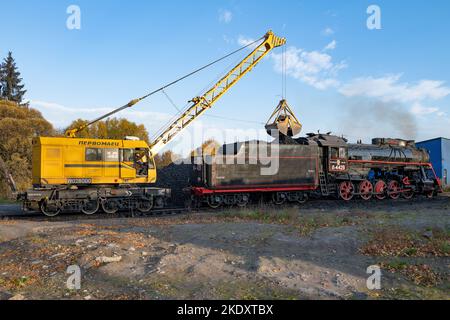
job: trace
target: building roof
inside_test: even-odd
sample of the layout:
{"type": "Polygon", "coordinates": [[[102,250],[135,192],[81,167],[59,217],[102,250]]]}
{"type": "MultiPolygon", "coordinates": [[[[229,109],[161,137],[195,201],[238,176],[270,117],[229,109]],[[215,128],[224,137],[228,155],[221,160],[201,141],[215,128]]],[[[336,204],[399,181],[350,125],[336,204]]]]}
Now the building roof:
{"type": "Polygon", "coordinates": [[[438,137],[436,138],[430,139],[418,142],[415,144],[419,144],[433,141],[438,140],[449,140],[450,142],[450,139],[448,138],[442,137],[438,137]]]}

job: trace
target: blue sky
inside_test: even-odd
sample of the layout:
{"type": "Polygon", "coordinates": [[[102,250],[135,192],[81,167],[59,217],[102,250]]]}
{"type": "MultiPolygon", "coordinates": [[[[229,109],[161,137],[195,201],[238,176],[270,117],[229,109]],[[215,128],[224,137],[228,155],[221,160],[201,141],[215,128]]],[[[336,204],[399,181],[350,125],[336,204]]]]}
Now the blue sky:
{"type": "MultiPolygon", "coordinates": [[[[375,136],[387,136],[421,140],[438,136],[450,136],[450,54],[448,36],[450,32],[450,3],[445,0],[423,1],[366,1],[362,0],[336,1],[243,1],[123,1],[117,0],[23,1],[3,1],[0,14],[0,57],[12,50],[28,90],[26,98],[59,128],[78,118],[91,119],[106,111],[119,106],[239,47],[248,40],[260,38],[269,28],[288,39],[286,60],[288,67],[287,100],[304,125],[303,133],[320,130],[343,134],[353,141],[360,138],[366,141],[375,136]],[[382,30],[369,30],[366,26],[367,6],[377,4],[381,10],[382,30]],[[69,30],[66,26],[67,6],[78,5],[81,11],[81,30],[69,30]]],[[[246,133],[261,129],[280,99],[282,78],[278,67],[282,52],[279,48],[263,61],[187,132],[170,147],[182,150],[182,145],[196,144],[202,139],[214,136],[220,141],[246,138],[246,133]],[[224,129],[236,132],[236,137],[223,137],[224,129]],[[201,133],[190,139],[194,132],[201,133]]],[[[177,112],[164,95],[160,94],[118,115],[145,124],[151,134],[155,133],[177,112]]],[[[237,56],[199,74],[167,90],[168,94],[180,109],[237,60],[237,56]]],[[[257,138],[267,139],[262,132],[257,138]]]]}

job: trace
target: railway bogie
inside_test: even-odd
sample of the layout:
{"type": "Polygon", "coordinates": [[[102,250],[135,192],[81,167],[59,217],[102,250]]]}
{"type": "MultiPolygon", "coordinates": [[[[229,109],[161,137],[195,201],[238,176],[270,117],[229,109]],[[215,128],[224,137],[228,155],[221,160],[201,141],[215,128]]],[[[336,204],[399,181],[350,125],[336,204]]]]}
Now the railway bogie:
{"type": "Polygon", "coordinates": [[[159,188],[133,186],[124,186],[120,187],[108,186],[89,187],[85,188],[81,187],[55,186],[46,188],[35,188],[18,196],[23,202],[24,209],[30,211],[41,211],[44,215],[52,217],[57,215],[62,212],[80,212],[88,215],[92,215],[102,211],[109,214],[113,214],[123,210],[147,213],[154,209],[162,209],[170,198],[170,190],[159,188]]]}
{"type": "Polygon", "coordinates": [[[302,192],[255,192],[251,193],[239,192],[234,193],[220,193],[197,196],[192,196],[189,204],[186,204],[187,207],[194,207],[198,208],[204,205],[213,209],[234,207],[239,208],[244,208],[251,204],[272,204],[276,205],[293,204],[303,204],[308,201],[309,197],[308,193],[302,192]]]}

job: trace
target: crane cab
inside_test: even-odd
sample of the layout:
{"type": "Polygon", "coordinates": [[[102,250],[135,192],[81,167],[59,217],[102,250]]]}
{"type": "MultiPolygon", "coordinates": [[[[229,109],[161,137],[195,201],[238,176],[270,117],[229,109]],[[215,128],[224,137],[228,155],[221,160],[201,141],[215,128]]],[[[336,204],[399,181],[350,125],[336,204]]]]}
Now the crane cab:
{"type": "Polygon", "coordinates": [[[156,169],[154,161],[151,156],[148,144],[144,141],[134,139],[126,140],[82,139],[58,137],[58,138],[41,137],[33,139],[33,186],[38,187],[61,185],[73,185],[77,186],[100,185],[141,184],[152,184],[156,182],[156,169]]]}

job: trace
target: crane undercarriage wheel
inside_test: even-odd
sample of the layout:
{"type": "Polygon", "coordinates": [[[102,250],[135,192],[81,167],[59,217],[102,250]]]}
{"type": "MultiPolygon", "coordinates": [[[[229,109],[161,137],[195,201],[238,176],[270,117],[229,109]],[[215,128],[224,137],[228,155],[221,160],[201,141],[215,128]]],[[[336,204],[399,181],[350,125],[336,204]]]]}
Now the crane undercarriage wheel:
{"type": "Polygon", "coordinates": [[[48,201],[44,200],[40,202],[39,207],[42,214],[49,217],[54,217],[58,215],[61,211],[61,206],[57,203],[50,203],[49,205],[48,201]]]}
{"type": "Polygon", "coordinates": [[[89,201],[85,201],[81,207],[82,214],[83,213],[87,215],[92,215],[98,212],[99,208],[100,208],[100,204],[99,200],[87,200],[89,201]]]}
{"type": "Polygon", "coordinates": [[[150,199],[144,199],[140,200],[137,204],[137,210],[142,213],[146,213],[150,212],[153,208],[154,204],[153,198],[148,198],[150,199]]]}
{"type": "Polygon", "coordinates": [[[399,199],[399,198],[401,194],[400,190],[401,190],[400,186],[398,182],[394,180],[391,180],[388,184],[388,194],[391,199],[395,200],[399,199]]]}
{"type": "Polygon", "coordinates": [[[367,200],[366,201],[371,199],[373,195],[373,192],[374,188],[371,182],[367,180],[363,180],[359,185],[359,190],[360,196],[363,200],[367,200]]]}
{"type": "Polygon", "coordinates": [[[349,201],[353,198],[354,194],[355,188],[352,182],[350,181],[343,181],[339,186],[339,194],[340,198],[346,201],[349,201]]]}
{"type": "Polygon", "coordinates": [[[110,214],[114,214],[118,212],[120,207],[118,201],[113,199],[106,199],[101,202],[101,204],[102,208],[105,213],[110,214]]]}
{"type": "Polygon", "coordinates": [[[374,191],[375,189],[375,196],[378,200],[382,200],[386,199],[386,194],[387,186],[386,182],[382,180],[378,180],[375,184],[374,191]]]}

